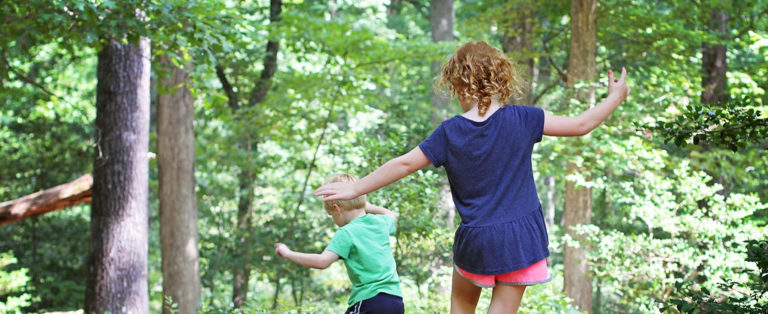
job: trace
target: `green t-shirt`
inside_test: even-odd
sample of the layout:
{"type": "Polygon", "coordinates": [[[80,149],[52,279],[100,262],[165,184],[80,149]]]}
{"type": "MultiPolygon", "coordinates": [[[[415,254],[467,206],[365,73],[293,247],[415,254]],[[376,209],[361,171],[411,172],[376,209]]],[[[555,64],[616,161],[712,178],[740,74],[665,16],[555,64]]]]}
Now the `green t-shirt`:
{"type": "Polygon", "coordinates": [[[393,218],[387,215],[379,215],[367,214],[353,220],[344,226],[337,230],[326,249],[339,255],[344,261],[349,278],[354,286],[348,300],[349,305],[371,298],[381,292],[402,297],[395,262],[390,244],[389,236],[395,233],[395,222],[393,218]]]}

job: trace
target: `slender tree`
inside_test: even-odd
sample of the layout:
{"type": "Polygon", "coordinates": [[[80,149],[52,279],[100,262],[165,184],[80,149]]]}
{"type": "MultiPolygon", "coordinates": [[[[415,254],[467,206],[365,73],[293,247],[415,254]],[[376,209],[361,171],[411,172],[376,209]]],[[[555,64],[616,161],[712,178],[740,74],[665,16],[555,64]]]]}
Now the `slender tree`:
{"type": "Polygon", "coordinates": [[[93,169],[93,194],[91,214],[91,232],[85,302],[85,312],[90,313],[145,313],[149,313],[148,292],[148,168],[150,47],[148,38],[141,38],[135,43],[125,43],[118,40],[106,40],[98,56],[95,135],[96,142],[93,169]]]}
{"type": "MultiPolygon", "coordinates": [[[[567,85],[571,92],[571,96],[583,103],[594,104],[595,91],[592,85],[596,77],[597,0],[571,0],[571,36],[568,60],[567,85]],[[587,87],[578,87],[577,83],[587,83],[587,87]]],[[[573,299],[576,306],[582,311],[592,312],[592,279],[589,273],[585,246],[575,247],[565,245],[563,254],[564,274],[564,289],[567,296],[573,299]]],[[[566,184],[566,195],[564,213],[564,229],[567,235],[576,239],[582,239],[579,235],[575,233],[572,227],[590,222],[592,215],[592,197],[590,188],[576,186],[576,182],[568,180],[566,184]]],[[[566,174],[578,173],[588,173],[589,169],[584,167],[580,168],[573,161],[569,161],[566,166],[566,174]]]]}
{"type": "Polygon", "coordinates": [[[505,53],[510,54],[519,67],[519,70],[525,79],[524,97],[520,105],[533,105],[533,98],[532,94],[535,87],[534,66],[533,50],[535,19],[535,10],[536,2],[531,0],[511,0],[507,2],[508,9],[506,15],[505,13],[501,24],[503,28],[502,48],[505,53]]]}
{"type": "MultiPolygon", "coordinates": [[[[252,225],[253,204],[255,181],[257,174],[256,169],[250,161],[247,165],[241,165],[240,172],[238,176],[239,185],[238,190],[238,203],[236,247],[237,258],[233,271],[233,287],[232,300],[236,308],[241,308],[247,298],[251,270],[250,261],[252,225]]],[[[277,69],[277,57],[279,46],[279,42],[275,40],[269,40],[267,44],[264,66],[259,78],[248,96],[247,107],[252,108],[257,106],[263,102],[271,86],[273,78],[277,69]]],[[[232,86],[227,79],[222,67],[217,67],[217,74],[228,96],[230,106],[236,114],[243,107],[232,86]]],[[[258,135],[246,133],[239,140],[239,149],[246,151],[249,156],[256,155],[258,143],[258,135]]],[[[270,23],[274,24],[280,21],[280,16],[282,9],[282,0],[270,0],[270,23]]]]}
{"type": "MultiPolygon", "coordinates": [[[[433,42],[450,41],[456,40],[453,34],[455,14],[454,5],[454,0],[430,0],[429,18],[431,30],[431,37],[433,42]]],[[[441,122],[447,117],[450,104],[451,98],[433,90],[430,99],[430,103],[434,109],[432,117],[432,122],[441,122]]],[[[431,62],[431,72],[433,77],[438,74],[442,66],[442,62],[440,60],[431,62]]]]}
{"type": "MultiPolygon", "coordinates": [[[[178,304],[178,313],[195,313],[199,305],[201,284],[200,279],[198,243],[198,214],[195,189],[196,183],[194,175],[195,165],[195,143],[193,125],[194,118],[193,97],[189,88],[189,77],[188,73],[191,69],[191,63],[186,63],[183,68],[174,65],[168,55],[164,55],[159,58],[163,69],[168,73],[159,80],[165,91],[159,94],[157,112],[157,139],[159,182],[160,222],[160,235],[162,258],[163,288],[163,297],[170,297],[173,302],[178,304]]],[[[170,313],[171,308],[165,305],[162,313],[170,313]]]]}

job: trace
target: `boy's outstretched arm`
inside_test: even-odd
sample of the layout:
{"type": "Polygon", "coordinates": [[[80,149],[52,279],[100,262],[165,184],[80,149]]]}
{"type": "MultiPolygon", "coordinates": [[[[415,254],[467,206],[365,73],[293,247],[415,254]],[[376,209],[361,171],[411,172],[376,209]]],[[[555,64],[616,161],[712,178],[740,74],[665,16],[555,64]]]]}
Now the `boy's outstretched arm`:
{"type": "Polygon", "coordinates": [[[626,99],[631,90],[626,84],[626,69],[622,68],[621,77],[614,80],[614,74],[610,69],[608,73],[609,79],[608,87],[609,91],[608,96],[597,105],[583,112],[579,115],[575,117],[564,117],[545,113],[545,118],[543,132],[544,135],[557,136],[579,136],[584,135],[590,132],[605,120],[617,107],[622,102],[626,99]]]}
{"type": "Polygon", "coordinates": [[[390,160],[354,184],[345,182],[337,182],[324,185],[314,191],[314,195],[318,196],[324,195],[323,201],[338,200],[348,200],[369,193],[394,182],[428,165],[430,161],[418,146],[406,154],[390,160]]]}
{"type": "Polygon", "coordinates": [[[318,269],[324,269],[331,265],[334,262],[339,259],[339,256],[334,252],[326,250],[319,254],[311,254],[291,251],[283,242],[274,244],[276,254],[281,257],[285,258],[303,266],[318,269]]]}
{"type": "Polygon", "coordinates": [[[391,216],[396,222],[397,220],[397,215],[393,212],[392,211],[382,207],[368,203],[366,203],[365,210],[366,213],[373,214],[378,214],[391,216]]]}

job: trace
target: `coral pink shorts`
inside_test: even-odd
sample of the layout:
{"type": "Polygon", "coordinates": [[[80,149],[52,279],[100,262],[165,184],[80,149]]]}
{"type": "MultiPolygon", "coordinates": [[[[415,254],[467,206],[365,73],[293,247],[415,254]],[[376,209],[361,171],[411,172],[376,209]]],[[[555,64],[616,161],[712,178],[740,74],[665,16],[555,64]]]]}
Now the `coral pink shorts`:
{"type": "Polygon", "coordinates": [[[505,285],[533,285],[551,281],[551,277],[549,276],[546,262],[546,258],[539,261],[525,268],[502,274],[494,275],[481,275],[468,272],[454,265],[455,271],[462,277],[468,280],[477,286],[486,288],[493,287],[498,284],[505,285]]]}

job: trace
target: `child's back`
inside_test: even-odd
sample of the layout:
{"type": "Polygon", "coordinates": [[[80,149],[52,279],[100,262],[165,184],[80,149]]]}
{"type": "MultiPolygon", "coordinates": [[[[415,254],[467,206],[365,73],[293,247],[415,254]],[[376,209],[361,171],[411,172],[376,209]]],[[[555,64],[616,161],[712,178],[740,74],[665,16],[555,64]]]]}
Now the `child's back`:
{"type": "Polygon", "coordinates": [[[375,215],[367,214],[351,221],[336,231],[326,250],[334,252],[343,259],[346,266],[349,278],[353,285],[352,291],[349,297],[349,303],[353,304],[372,297],[382,292],[398,296],[402,295],[400,288],[395,262],[390,245],[390,235],[395,233],[395,223],[393,218],[387,215],[375,215]]]}
{"type": "MultiPolygon", "coordinates": [[[[402,294],[390,243],[390,235],[394,235],[396,214],[384,208],[367,203],[365,195],[347,200],[324,201],[325,209],[339,228],[322,254],[312,254],[295,252],[282,243],[275,243],[276,254],[306,267],[324,269],[340,258],[344,260],[348,275],[353,287],[349,297],[347,313],[378,313],[387,314],[404,312],[402,294]]],[[[358,180],[354,175],[340,174],[329,178],[325,183],[342,182],[353,183],[358,180]]]]}
{"type": "Polygon", "coordinates": [[[544,117],[543,110],[534,107],[520,106],[507,106],[497,109],[482,121],[474,121],[460,115],[444,121],[419,147],[436,167],[444,166],[448,176],[454,201],[462,221],[456,233],[453,249],[455,265],[465,270],[479,274],[501,274],[526,267],[549,256],[546,228],[540,209],[540,204],[535,187],[530,156],[534,145],[541,140],[544,117]]]}

